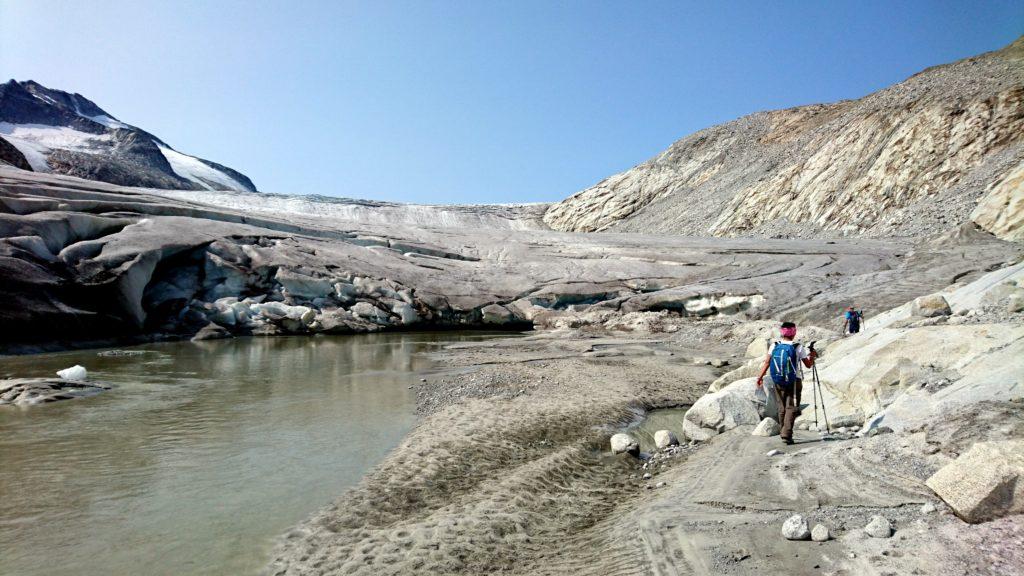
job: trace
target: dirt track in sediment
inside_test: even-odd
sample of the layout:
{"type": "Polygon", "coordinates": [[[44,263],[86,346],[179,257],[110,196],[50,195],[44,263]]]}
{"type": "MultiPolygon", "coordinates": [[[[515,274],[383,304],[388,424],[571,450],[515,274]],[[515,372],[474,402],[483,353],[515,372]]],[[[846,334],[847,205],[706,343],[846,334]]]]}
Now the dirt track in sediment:
{"type": "Polygon", "coordinates": [[[738,343],[710,345],[678,335],[596,338],[571,333],[540,333],[529,337],[462,345],[439,354],[448,369],[427,376],[417,389],[424,420],[362,483],[284,537],[268,570],[271,574],[572,574],[576,575],[685,574],[1005,574],[1004,568],[971,548],[993,535],[1012,542],[1024,541],[1018,523],[971,527],[942,512],[922,516],[919,505],[932,500],[911,457],[919,439],[892,436],[826,443],[807,432],[796,446],[782,447],[777,439],[754,437],[742,428],[678,452],[643,481],[639,460],[607,453],[608,435],[635,422],[642,410],[693,402],[721,370],[690,362],[694,356],[729,358],[738,343]],[[778,533],[783,520],[795,512],[828,525],[838,539],[823,544],[785,541],[778,533]],[[894,521],[897,535],[888,540],[868,539],[861,530],[873,513],[894,521]],[[766,458],[767,450],[781,447],[784,455],[766,458]]]}

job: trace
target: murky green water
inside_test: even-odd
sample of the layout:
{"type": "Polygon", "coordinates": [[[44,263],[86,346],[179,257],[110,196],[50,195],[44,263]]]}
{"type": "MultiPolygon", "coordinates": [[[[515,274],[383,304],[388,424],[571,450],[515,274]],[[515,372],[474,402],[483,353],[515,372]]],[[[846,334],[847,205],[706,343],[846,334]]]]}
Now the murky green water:
{"type": "Polygon", "coordinates": [[[665,429],[671,431],[681,440],[683,437],[682,422],[688,407],[679,407],[653,410],[646,414],[643,420],[630,432],[639,441],[641,452],[652,452],[656,450],[654,435],[657,431],[665,429]]]}
{"type": "Polygon", "coordinates": [[[80,363],[90,371],[90,380],[112,383],[113,389],[93,397],[25,408],[0,407],[0,576],[186,575],[256,574],[265,565],[275,537],[353,485],[397,443],[415,422],[412,382],[433,366],[419,353],[449,342],[489,337],[483,334],[369,334],[351,337],[244,339],[198,343],[168,343],[131,348],[146,351],[142,356],[100,357],[97,350],[0,358],[1,376],[50,376],[58,369],[80,363]]]}

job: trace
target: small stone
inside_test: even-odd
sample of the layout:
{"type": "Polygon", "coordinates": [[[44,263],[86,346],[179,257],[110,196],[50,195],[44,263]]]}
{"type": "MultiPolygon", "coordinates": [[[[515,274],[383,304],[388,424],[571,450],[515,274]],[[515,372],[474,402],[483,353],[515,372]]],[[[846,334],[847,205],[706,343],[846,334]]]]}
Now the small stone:
{"type": "Polygon", "coordinates": [[[783,453],[782,452],[782,451],[777,449],[773,449],[766,453],[766,456],[769,457],[775,456],[783,453]]]}
{"type": "Polygon", "coordinates": [[[655,484],[655,485],[656,488],[660,488],[665,486],[667,485],[666,482],[662,481],[655,484]]]}
{"type": "Polygon", "coordinates": [[[678,445],[679,441],[675,434],[668,430],[660,430],[654,433],[654,438],[655,444],[659,449],[663,449],[669,446],[678,445]]]}
{"type": "Polygon", "coordinates": [[[780,431],[780,427],[777,421],[769,417],[766,417],[758,424],[752,432],[752,435],[768,437],[778,435],[780,431]]]}
{"type": "Polygon", "coordinates": [[[876,538],[889,538],[892,534],[892,527],[890,522],[884,517],[879,515],[874,515],[864,529],[864,531],[870,536],[876,538]]]}
{"type": "Polygon", "coordinates": [[[652,475],[649,473],[644,473],[642,477],[642,479],[647,480],[652,478],[652,475]]]}
{"type": "Polygon", "coordinates": [[[825,525],[821,524],[817,524],[811,531],[811,539],[816,542],[824,542],[830,540],[831,536],[829,529],[825,525]]]}
{"type": "Polygon", "coordinates": [[[922,506],[920,510],[922,514],[930,514],[936,511],[936,508],[934,504],[929,501],[922,506]]]}
{"type": "Polygon", "coordinates": [[[811,536],[811,532],[805,519],[800,515],[793,515],[784,522],[781,531],[782,536],[788,540],[808,540],[811,536]]]}

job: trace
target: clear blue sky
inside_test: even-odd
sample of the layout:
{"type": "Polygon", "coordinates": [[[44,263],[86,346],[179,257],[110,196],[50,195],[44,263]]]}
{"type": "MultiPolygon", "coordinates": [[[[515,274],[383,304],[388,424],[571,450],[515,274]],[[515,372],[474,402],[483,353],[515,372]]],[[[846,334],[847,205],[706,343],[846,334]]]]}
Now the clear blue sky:
{"type": "Polygon", "coordinates": [[[232,166],[250,176],[261,190],[436,203],[555,201],[650,157],[690,132],[760,110],[858,97],[896,82],[926,67],[1002,47],[1024,32],[1024,1],[701,2],[416,1],[304,2],[0,0],[0,77],[35,80],[47,86],[82,93],[119,118],[153,132],[178,149],[232,166]]]}

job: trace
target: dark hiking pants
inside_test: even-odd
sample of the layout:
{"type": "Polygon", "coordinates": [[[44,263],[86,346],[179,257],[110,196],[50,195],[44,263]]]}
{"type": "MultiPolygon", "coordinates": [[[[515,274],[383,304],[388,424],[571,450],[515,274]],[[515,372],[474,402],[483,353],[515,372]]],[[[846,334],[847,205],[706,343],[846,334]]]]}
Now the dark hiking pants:
{"type": "Polygon", "coordinates": [[[778,409],[778,421],[781,426],[781,430],[780,435],[782,439],[791,439],[792,437],[795,419],[799,410],[800,400],[802,389],[802,380],[798,379],[792,387],[784,387],[777,385],[773,386],[776,402],[778,409]]]}

